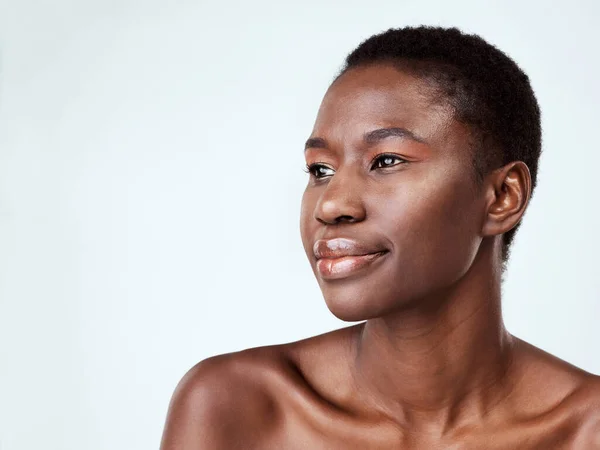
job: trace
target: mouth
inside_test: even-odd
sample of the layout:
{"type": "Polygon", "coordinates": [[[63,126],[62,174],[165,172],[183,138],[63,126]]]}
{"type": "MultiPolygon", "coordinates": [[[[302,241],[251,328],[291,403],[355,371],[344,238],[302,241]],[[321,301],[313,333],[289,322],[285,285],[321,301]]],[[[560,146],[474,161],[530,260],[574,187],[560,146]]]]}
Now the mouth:
{"type": "Polygon", "coordinates": [[[382,260],[385,255],[390,252],[387,250],[361,255],[344,256],[333,258],[323,258],[317,259],[316,267],[322,278],[331,280],[336,279],[340,279],[348,277],[362,271],[371,266],[377,261],[382,260]]]}

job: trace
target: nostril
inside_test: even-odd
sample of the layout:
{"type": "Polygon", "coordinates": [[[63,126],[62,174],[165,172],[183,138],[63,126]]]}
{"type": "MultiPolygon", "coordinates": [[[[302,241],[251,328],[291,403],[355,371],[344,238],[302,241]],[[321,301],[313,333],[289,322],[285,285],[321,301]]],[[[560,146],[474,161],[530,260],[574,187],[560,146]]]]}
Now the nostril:
{"type": "Polygon", "coordinates": [[[341,215],[343,216],[338,216],[335,220],[336,223],[345,222],[355,222],[356,220],[355,218],[349,215],[341,215]]]}

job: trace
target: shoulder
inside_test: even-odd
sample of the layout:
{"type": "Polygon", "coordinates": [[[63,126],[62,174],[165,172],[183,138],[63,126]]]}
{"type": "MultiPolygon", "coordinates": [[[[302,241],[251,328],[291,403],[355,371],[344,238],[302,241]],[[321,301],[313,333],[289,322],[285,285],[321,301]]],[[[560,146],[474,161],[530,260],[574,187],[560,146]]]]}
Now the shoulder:
{"type": "Polygon", "coordinates": [[[218,450],[283,448],[281,443],[290,438],[281,432],[286,426],[287,415],[294,413],[296,426],[304,419],[309,422],[317,419],[321,413],[330,415],[330,405],[345,402],[355,394],[350,389],[344,369],[344,355],[348,350],[347,342],[353,331],[353,326],[284,344],[251,348],[244,350],[210,357],[194,365],[182,378],[175,389],[170,403],[160,450],[212,449],[218,450]]]}
{"type": "Polygon", "coordinates": [[[576,419],[577,428],[576,439],[576,444],[575,448],[583,448],[593,450],[600,450],[600,376],[589,374],[587,375],[573,394],[571,404],[571,409],[572,413],[576,419]]]}
{"type": "Polygon", "coordinates": [[[270,383],[284,370],[285,362],[280,350],[274,347],[261,347],[210,357],[196,364],[185,374],[176,387],[170,403],[160,450],[189,449],[238,449],[265,448],[263,442],[277,426],[279,411],[270,383]]]}
{"type": "Polygon", "coordinates": [[[526,391],[524,396],[527,400],[527,405],[533,405],[539,411],[543,411],[537,418],[545,418],[548,424],[555,424],[557,428],[574,439],[574,448],[590,449],[600,449],[600,377],[521,340],[522,347],[525,351],[525,375],[522,379],[522,386],[526,391]]]}

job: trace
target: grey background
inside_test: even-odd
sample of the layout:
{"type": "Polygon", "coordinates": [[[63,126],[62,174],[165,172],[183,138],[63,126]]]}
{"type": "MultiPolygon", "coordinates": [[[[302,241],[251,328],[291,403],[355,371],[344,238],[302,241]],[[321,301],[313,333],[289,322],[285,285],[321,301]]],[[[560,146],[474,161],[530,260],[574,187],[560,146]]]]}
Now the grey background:
{"type": "Polygon", "coordinates": [[[600,250],[598,195],[600,88],[598,2],[481,1],[384,1],[222,2],[102,0],[0,1],[0,446],[3,450],[46,449],[157,449],[171,392],[184,372],[204,357],[248,347],[295,340],[346,325],[328,312],[301,246],[298,224],[301,194],[306,182],[302,147],[311,130],[320,99],[347,52],[373,33],[409,24],[455,25],[479,34],[511,55],[530,76],[543,111],[544,145],[538,187],[516,240],[504,291],[505,319],[510,332],[587,370],[600,374],[600,352],[598,254],[600,250]]]}

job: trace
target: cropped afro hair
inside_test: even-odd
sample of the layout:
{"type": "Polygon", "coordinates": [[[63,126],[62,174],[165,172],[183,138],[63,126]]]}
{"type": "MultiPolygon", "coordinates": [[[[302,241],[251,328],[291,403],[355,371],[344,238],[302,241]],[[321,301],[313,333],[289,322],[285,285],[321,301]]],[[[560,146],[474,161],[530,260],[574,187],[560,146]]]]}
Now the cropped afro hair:
{"type": "MultiPolygon", "coordinates": [[[[425,26],[391,29],[366,39],[346,57],[345,62],[336,79],[352,68],[377,63],[390,63],[421,78],[431,81],[443,100],[452,107],[456,118],[469,126],[475,139],[473,154],[474,177],[479,187],[488,173],[513,161],[522,161],[528,166],[532,179],[532,194],[536,184],[538,164],[541,153],[541,120],[539,106],[527,76],[510,57],[477,35],[463,33],[459,29],[425,26]]],[[[503,272],[510,255],[510,247],[520,222],[503,235],[502,252],[503,272]]]]}

